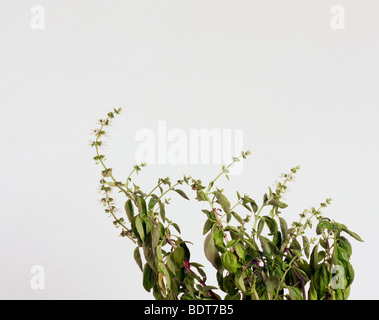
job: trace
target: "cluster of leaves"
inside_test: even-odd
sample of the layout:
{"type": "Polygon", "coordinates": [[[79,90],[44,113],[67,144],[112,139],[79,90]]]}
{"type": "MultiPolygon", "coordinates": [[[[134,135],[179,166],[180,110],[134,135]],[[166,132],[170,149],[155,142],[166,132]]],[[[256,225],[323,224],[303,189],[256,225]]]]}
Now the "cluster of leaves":
{"type": "Polygon", "coordinates": [[[236,205],[231,205],[223,190],[215,187],[217,180],[224,175],[228,178],[229,168],[236,162],[247,157],[251,152],[242,152],[239,157],[234,157],[231,164],[222,167],[221,173],[207,185],[203,185],[201,180],[185,176],[173,184],[169,178],[159,179],[156,186],[148,193],[143,192],[140,187],[132,184],[132,175],[140,171],[146,164],[136,165],[125,181],[119,181],[114,178],[112,170],[105,165],[105,156],[98,153],[103,144],[100,139],[105,133],[104,129],[122,109],[114,109],[106,119],[99,121],[101,128],[94,130],[96,139],[90,143],[96,150],[95,161],[103,166],[100,190],[103,194],[101,201],[116,227],[121,229],[120,236],[129,238],[135,245],[134,258],[143,274],[143,286],[147,291],[151,291],[156,299],[205,299],[218,300],[222,299],[217,290],[224,292],[223,299],[238,300],[307,300],[343,300],[348,298],[355,271],[350,262],[352,247],[344,233],[362,242],[360,237],[343,225],[323,216],[321,210],[330,204],[331,198],[322,203],[319,208],[313,207],[302,212],[299,216],[299,221],[294,222],[289,226],[280,212],[288,206],[281,199],[287,188],[287,183],[293,180],[300,167],[293,167],[289,173],[281,175],[281,181],[276,183],[275,190],[269,189],[260,205],[247,194],[242,195],[238,191],[236,205]],[[189,186],[195,193],[195,199],[207,205],[202,211],[205,216],[203,231],[204,237],[204,252],[207,259],[217,271],[217,286],[206,285],[207,278],[203,265],[191,260],[189,246],[190,242],[182,239],[179,226],[166,216],[166,209],[171,199],[165,197],[170,193],[174,192],[186,200],[190,200],[181,186],[189,186]],[[127,197],[124,207],[126,218],[118,217],[120,211],[109,194],[114,188],[127,197]],[[315,237],[308,239],[306,232],[312,229],[313,222],[317,222],[315,237]],[[247,210],[244,217],[237,213],[238,209],[247,210]]]}

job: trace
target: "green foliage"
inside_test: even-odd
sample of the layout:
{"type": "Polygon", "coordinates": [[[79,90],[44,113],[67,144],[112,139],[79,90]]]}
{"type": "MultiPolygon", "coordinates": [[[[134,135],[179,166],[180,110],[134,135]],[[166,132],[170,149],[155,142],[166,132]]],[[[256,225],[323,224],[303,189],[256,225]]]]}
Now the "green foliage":
{"type": "Polygon", "coordinates": [[[142,273],[142,283],[144,288],[153,294],[155,299],[212,300],[221,300],[220,290],[226,300],[344,300],[348,298],[355,274],[350,261],[352,254],[352,247],[345,234],[358,241],[363,241],[360,236],[345,226],[322,215],[321,210],[329,205],[332,199],[326,199],[318,208],[312,207],[299,214],[299,220],[288,224],[281,212],[289,206],[282,201],[282,196],[286,192],[288,183],[292,180],[300,167],[293,167],[289,173],[283,174],[275,189],[270,188],[264,195],[262,205],[248,195],[237,192],[237,200],[234,206],[223,190],[216,187],[216,182],[223,176],[228,177],[229,169],[234,163],[246,158],[251,152],[242,152],[239,157],[234,157],[231,164],[222,167],[222,172],[205,187],[200,180],[186,176],[172,184],[170,178],[160,178],[157,184],[148,194],[132,182],[132,175],[140,172],[145,164],[136,165],[123,183],[113,177],[113,170],[105,165],[105,156],[99,154],[99,149],[103,144],[101,139],[105,133],[104,129],[122,109],[114,109],[105,120],[99,120],[100,128],[93,131],[97,139],[90,143],[96,150],[95,161],[102,166],[100,188],[102,195],[101,202],[117,228],[121,228],[120,236],[129,238],[135,246],[134,259],[142,273]],[[177,194],[186,201],[192,200],[183,189],[187,186],[194,191],[193,198],[207,206],[202,211],[204,215],[203,233],[205,258],[216,269],[217,286],[206,285],[207,277],[202,264],[192,261],[188,241],[182,240],[180,227],[165,214],[171,200],[165,196],[171,193],[177,194]],[[116,190],[127,198],[124,207],[126,219],[122,218],[111,195],[112,190],[116,190]],[[308,238],[306,231],[310,232],[316,219],[315,237],[308,238]]]}

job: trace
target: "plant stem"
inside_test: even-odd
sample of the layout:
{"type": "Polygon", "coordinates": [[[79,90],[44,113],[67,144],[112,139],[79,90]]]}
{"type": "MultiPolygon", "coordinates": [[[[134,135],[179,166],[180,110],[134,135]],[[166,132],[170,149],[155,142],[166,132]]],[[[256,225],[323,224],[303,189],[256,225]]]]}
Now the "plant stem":
{"type": "MultiPolygon", "coordinates": [[[[105,170],[109,170],[105,165],[105,164],[101,158],[100,157],[98,143],[100,136],[100,132],[102,132],[104,127],[104,125],[101,125],[101,127],[98,134],[97,134],[95,146],[97,156],[104,169],[105,170]]],[[[110,174],[111,179],[113,180],[115,184],[121,191],[125,193],[126,197],[127,196],[130,200],[131,198],[130,194],[119,185],[116,180],[112,174],[110,174]]],[[[118,223],[120,225],[129,233],[130,231],[130,229],[126,227],[123,223],[119,221],[113,212],[110,212],[113,217],[118,223]]],[[[127,237],[135,243],[137,242],[133,239],[127,234],[127,237]]],[[[109,117],[106,119],[108,120],[111,118],[109,117]]]]}
{"type": "Polygon", "coordinates": [[[253,238],[255,242],[256,230],[257,224],[259,216],[259,215],[264,207],[267,205],[265,204],[263,204],[256,214],[254,215],[254,219],[255,218],[253,227],[252,232],[254,232],[253,237],[253,238]]]}
{"type": "MultiPolygon", "coordinates": [[[[209,183],[208,187],[205,193],[208,194],[211,189],[216,181],[224,174],[226,174],[226,170],[230,168],[235,162],[237,162],[235,159],[234,161],[224,168],[220,174],[213,180],[209,183]]],[[[238,160],[243,156],[241,155],[238,157],[237,158],[238,160]]]]}
{"type": "MultiPolygon", "coordinates": [[[[99,151],[98,149],[98,145],[97,145],[100,135],[101,134],[98,134],[96,140],[95,147],[97,156],[99,157],[99,160],[102,165],[104,169],[104,170],[108,170],[109,168],[106,167],[104,162],[103,161],[100,157],[99,151]]],[[[113,180],[115,184],[121,191],[125,193],[126,196],[130,199],[131,199],[131,197],[127,191],[125,190],[119,185],[118,184],[116,180],[112,174],[110,174],[111,179],[113,180]]],[[[103,124],[98,132],[101,132],[104,126],[103,124]]],[[[111,119],[108,116],[107,120],[111,119]]]]}
{"type": "Polygon", "coordinates": [[[163,193],[162,193],[160,197],[158,197],[158,201],[159,200],[166,194],[170,191],[174,190],[175,187],[181,183],[178,182],[172,186],[163,193]]]}
{"type": "Polygon", "coordinates": [[[133,169],[130,173],[128,177],[127,178],[126,183],[126,187],[129,192],[131,192],[131,191],[128,187],[130,180],[131,175],[137,170],[135,169],[133,169]]]}
{"type": "Polygon", "coordinates": [[[241,204],[241,203],[239,200],[236,204],[236,205],[233,206],[230,210],[230,212],[234,210],[233,209],[237,207],[237,206],[241,204]]]}
{"type": "Polygon", "coordinates": [[[146,200],[163,182],[160,181],[157,186],[154,187],[145,197],[146,200]]]}
{"type": "Polygon", "coordinates": [[[281,287],[285,280],[286,275],[291,268],[292,263],[299,257],[300,253],[299,253],[295,255],[292,259],[288,265],[288,267],[284,273],[277,288],[276,295],[275,293],[275,297],[276,299],[279,295],[279,292],[281,287]]]}

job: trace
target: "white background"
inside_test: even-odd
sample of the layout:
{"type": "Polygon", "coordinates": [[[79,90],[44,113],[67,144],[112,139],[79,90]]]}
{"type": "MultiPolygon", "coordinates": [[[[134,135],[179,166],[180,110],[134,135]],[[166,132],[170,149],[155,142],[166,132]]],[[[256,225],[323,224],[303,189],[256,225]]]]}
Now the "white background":
{"type": "MultiPolygon", "coordinates": [[[[364,244],[351,240],[353,247],[352,263],[357,274],[351,292],[351,299],[378,299],[376,267],[378,263],[377,234],[379,215],[377,207],[379,186],[378,109],[379,3],[375,1],[248,1],[202,0],[182,1],[106,0],[25,1],[0,0],[0,139],[1,143],[0,226],[0,299],[151,299],[152,295],[144,291],[140,272],[132,257],[134,248],[129,240],[120,237],[98,202],[100,196],[97,191],[100,169],[93,161],[93,151],[88,145],[90,130],[96,127],[96,121],[114,107],[124,107],[124,112],[115,121],[108,141],[107,156],[116,176],[124,179],[134,164],[134,153],[139,144],[134,139],[136,131],[146,128],[156,129],[158,121],[166,121],[168,129],[244,129],[244,147],[253,153],[244,164],[243,173],[222,184],[233,200],[235,190],[247,193],[259,202],[281,172],[299,163],[302,168],[286,199],[289,206],[283,215],[291,221],[305,208],[316,206],[327,197],[334,198],[333,204],[324,214],[347,225],[364,239],[364,244]],[[336,4],[343,5],[346,13],[345,30],[332,30],[330,8],[336,4]],[[30,23],[33,16],[30,11],[35,3],[45,7],[46,25],[45,30],[32,30],[30,23]],[[43,265],[46,275],[45,290],[33,290],[30,286],[32,265],[43,265]]],[[[203,256],[201,231],[204,221],[200,203],[186,201],[174,198],[168,216],[179,223],[184,238],[193,242],[192,253],[194,261],[203,263],[210,275],[209,284],[214,284],[214,271],[203,256]]],[[[148,191],[159,177],[181,178],[183,172],[210,181],[219,171],[219,165],[151,165],[135,180],[148,191]]]]}

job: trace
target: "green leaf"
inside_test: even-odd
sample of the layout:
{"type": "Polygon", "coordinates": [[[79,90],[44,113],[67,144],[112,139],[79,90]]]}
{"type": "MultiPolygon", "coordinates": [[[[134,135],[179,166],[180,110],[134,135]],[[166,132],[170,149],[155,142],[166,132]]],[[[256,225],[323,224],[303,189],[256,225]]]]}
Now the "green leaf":
{"type": "Polygon", "coordinates": [[[183,294],[180,298],[180,300],[197,300],[196,298],[188,294],[183,294]]]}
{"type": "Polygon", "coordinates": [[[153,269],[151,268],[149,264],[146,263],[144,267],[143,274],[143,287],[144,287],[146,291],[150,292],[153,287],[156,283],[157,279],[157,276],[153,269]]]}
{"type": "Polygon", "coordinates": [[[245,208],[251,212],[252,212],[252,209],[246,204],[248,203],[242,203],[242,204],[245,208]]]}
{"type": "Polygon", "coordinates": [[[304,271],[305,272],[308,279],[310,279],[312,275],[311,269],[310,265],[305,259],[299,258],[296,263],[300,269],[304,271]]]}
{"type": "Polygon", "coordinates": [[[167,257],[166,264],[169,271],[171,271],[175,276],[178,269],[173,260],[172,254],[171,254],[167,257]]]}
{"type": "Polygon", "coordinates": [[[256,213],[258,210],[258,206],[254,200],[250,199],[250,200],[249,202],[252,208],[254,213],[256,213]]]}
{"type": "Polygon", "coordinates": [[[319,269],[318,268],[314,276],[315,284],[315,288],[321,297],[325,295],[329,282],[329,274],[327,270],[327,268],[323,263],[319,269]]]}
{"type": "Polygon", "coordinates": [[[319,243],[324,249],[327,249],[328,245],[326,241],[324,239],[320,238],[319,243]]]}
{"type": "Polygon", "coordinates": [[[205,235],[212,227],[214,223],[208,219],[207,219],[204,225],[203,230],[203,235],[205,235]]]}
{"type": "Polygon", "coordinates": [[[238,292],[234,295],[227,294],[225,297],[224,300],[241,300],[241,293],[238,292]]]}
{"type": "Polygon", "coordinates": [[[251,212],[253,211],[255,214],[258,210],[258,206],[254,200],[247,196],[246,196],[241,199],[243,200],[242,205],[251,212]],[[247,205],[250,204],[251,208],[247,205]]]}
{"type": "Polygon", "coordinates": [[[284,218],[280,217],[279,217],[281,232],[282,230],[283,240],[286,240],[288,233],[288,227],[286,222],[284,218]]]}
{"type": "Polygon", "coordinates": [[[349,256],[345,249],[342,248],[337,246],[335,252],[336,250],[337,254],[338,260],[345,262],[349,262],[349,256]]]}
{"type": "Polygon", "coordinates": [[[274,243],[265,237],[263,236],[259,236],[259,239],[261,243],[262,248],[265,254],[269,254],[269,255],[273,254],[276,250],[276,247],[274,243]]]}
{"type": "Polygon", "coordinates": [[[218,229],[216,229],[214,233],[214,242],[216,246],[216,247],[221,253],[225,252],[226,250],[224,242],[224,232],[222,230],[218,229]]]}
{"type": "Polygon", "coordinates": [[[243,220],[236,212],[232,211],[231,213],[236,220],[241,224],[244,224],[243,220]]]}
{"type": "Polygon", "coordinates": [[[240,237],[240,230],[237,228],[233,226],[229,225],[227,225],[224,229],[225,232],[229,232],[232,239],[234,240],[238,240],[240,237]]]}
{"type": "Polygon", "coordinates": [[[192,262],[191,263],[191,267],[195,267],[200,275],[202,276],[204,281],[208,278],[207,277],[206,274],[202,268],[205,266],[202,265],[198,263],[192,262]]]}
{"type": "Polygon", "coordinates": [[[246,256],[246,251],[242,244],[240,243],[238,243],[234,246],[236,253],[241,260],[245,260],[246,256]]]}
{"type": "Polygon", "coordinates": [[[214,191],[213,193],[215,196],[217,200],[217,201],[220,205],[224,211],[225,212],[229,212],[230,210],[230,203],[226,197],[219,191],[214,191]]]}
{"type": "Polygon", "coordinates": [[[325,258],[326,254],[326,252],[325,251],[322,251],[318,252],[318,261],[320,262],[325,258]]]}
{"type": "Polygon", "coordinates": [[[159,201],[160,215],[162,219],[162,221],[165,221],[166,220],[165,213],[165,207],[163,202],[159,201]]]}
{"type": "Polygon", "coordinates": [[[277,248],[280,248],[282,243],[282,239],[281,234],[278,230],[277,233],[276,231],[273,238],[273,242],[277,248]]]}
{"type": "Polygon", "coordinates": [[[349,257],[352,255],[352,247],[349,241],[344,237],[342,236],[337,239],[337,245],[345,250],[349,257]]]}
{"type": "Polygon", "coordinates": [[[268,196],[266,192],[263,197],[263,203],[264,205],[267,204],[268,198],[268,196]]]}
{"type": "Polygon", "coordinates": [[[153,227],[152,236],[152,247],[154,251],[160,241],[161,235],[161,226],[159,223],[157,226],[153,227]]]}
{"type": "Polygon", "coordinates": [[[206,292],[210,290],[218,290],[218,288],[214,286],[201,286],[200,288],[202,292],[206,292]]]}
{"type": "Polygon", "coordinates": [[[145,224],[145,235],[150,233],[153,228],[154,228],[154,224],[151,220],[147,220],[145,224]]]}
{"type": "Polygon", "coordinates": [[[185,255],[185,253],[184,248],[180,247],[177,247],[174,251],[172,255],[174,262],[178,267],[182,267],[183,266],[183,262],[185,255]]]}
{"type": "Polygon", "coordinates": [[[134,219],[134,210],[132,201],[130,199],[126,201],[125,206],[124,206],[127,217],[130,223],[132,223],[134,219]]]}
{"type": "Polygon", "coordinates": [[[228,293],[231,295],[235,295],[238,291],[238,289],[236,287],[235,282],[236,278],[234,274],[229,274],[224,277],[223,276],[220,272],[217,272],[217,280],[220,287],[223,291],[228,293]]]}
{"type": "Polygon", "coordinates": [[[191,266],[193,266],[197,268],[198,268],[201,267],[199,268],[204,268],[204,265],[200,264],[201,263],[191,262],[191,266]]]}
{"type": "Polygon", "coordinates": [[[298,288],[292,287],[287,287],[289,291],[289,295],[291,300],[303,300],[302,294],[301,292],[298,288]]]}
{"type": "Polygon", "coordinates": [[[344,231],[345,232],[358,241],[363,242],[364,242],[359,235],[352,231],[348,229],[347,228],[346,226],[342,225],[342,231],[344,231]]]}
{"type": "Polygon", "coordinates": [[[167,269],[164,262],[163,261],[163,254],[161,246],[161,244],[160,244],[156,247],[155,254],[155,263],[157,267],[159,273],[161,273],[165,275],[166,277],[165,271],[167,271],[167,269]]]}
{"type": "Polygon", "coordinates": [[[158,284],[156,283],[153,287],[153,295],[156,300],[163,300],[165,299],[163,295],[162,294],[162,290],[158,284]]]}
{"type": "Polygon", "coordinates": [[[180,242],[179,246],[183,248],[184,250],[185,256],[183,257],[189,261],[190,259],[190,252],[185,242],[183,241],[181,242],[180,242]]]}
{"type": "Polygon", "coordinates": [[[318,266],[318,261],[319,263],[318,256],[318,245],[319,244],[315,245],[312,251],[310,261],[310,266],[313,273],[317,270],[318,266]]]}
{"type": "Polygon", "coordinates": [[[318,224],[316,228],[316,231],[317,235],[323,234],[322,233],[325,229],[329,230],[333,230],[334,228],[332,223],[326,220],[321,220],[318,224]]]}
{"type": "Polygon", "coordinates": [[[244,239],[245,243],[252,249],[255,251],[258,251],[259,249],[257,245],[256,244],[253,239],[249,240],[250,239],[244,239]]]}
{"type": "Polygon", "coordinates": [[[134,251],[134,254],[133,255],[136,262],[142,272],[143,272],[143,268],[141,256],[139,249],[139,247],[136,247],[134,251]]]}
{"type": "Polygon", "coordinates": [[[211,231],[207,236],[204,242],[204,249],[205,255],[208,260],[218,271],[222,270],[222,263],[218,251],[214,242],[214,237],[215,227],[213,227],[211,231]]]}
{"type": "Polygon", "coordinates": [[[163,258],[161,247],[161,245],[158,245],[156,249],[156,257],[155,261],[159,272],[162,273],[166,281],[166,285],[168,289],[171,289],[171,277],[165,264],[162,260],[163,258]]]}
{"type": "Polygon", "coordinates": [[[311,300],[318,300],[317,290],[316,292],[313,279],[312,280],[309,287],[308,294],[308,299],[311,300]]]}
{"type": "Polygon", "coordinates": [[[246,293],[246,286],[245,286],[243,273],[241,273],[241,275],[237,277],[234,278],[234,283],[236,287],[244,293],[246,293]]]}
{"type": "Polygon", "coordinates": [[[346,289],[342,290],[343,292],[344,300],[347,300],[350,294],[350,292],[351,286],[347,287],[346,289]]]}
{"type": "Polygon", "coordinates": [[[207,201],[207,197],[205,193],[201,190],[197,190],[196,192],[197,196],[196,195],[196,200],[201,201],[207,201]]]}
{"type": "Polygon", "coordinates": [[[152,240],[151,233],[150,233],[146,235],[145,240],[143,243],[143,250],[144,256],[146,261],[154,271],[157,271],[155,263],[155,248],[153,251],[152,246],[152,240]]]}
{"type": "Polygon", "coordinates": [[[168,292],[167,300],[177,300],[180,293],[180,283],[176,277],[174,276],[170,276],[173,274],[169,273],[170,277],[170,285],[169,289],[171,289],[172,290],[168,292]]]}
{"type": "Polygon", "coordinates": [[[262,216],[260,220],[259,220],[257,233],[259,234],[257,235],[261,234],[263,228],[265,223],[267,225],[270,231],[270,235],[273,235],[277,230],[277,224],[275,220],[269,216],[262,216]]]}
{"type": "Polygon", "coordinates": [[[276,276],[269,276],[264,282],[266,289],[267,293],[269,293],[269,294],[278,287],[280,283],[280,279],[276,276]]]}
{"type": "Polygon", "coordinates": [[[147,216],[147,212],[146,203],[143,197],[137,195],[136,198],[136,202],[140,216],[143,218],[146,218],[147,216]]]}
{"type": "Polygon", "coordinates": [[[152,210],[157,203],[158,201],[158,197],[156,195],[152,195],[149,202],[148,207],[149,212],[151,210],[152,210]]]}
{"type": "Polygon", "coordinates": [[[264,225],[264,221],[265,223],[264,219],[261,218],[258,223],[257,230],[257,235],[260,235],[262,233],[264,225]]]}
{"type": "Polygon", "coordinates": [[[224,277],[223,275],[223,271],[221,271],[221,274],[218,270],[216,273],[216,275],[217,283],[220,289],[225,292],[228,292],[225,287],[225,285],[224,284],[226,283],[225,279],[229,276],[224,277]]]}
{"type": "Polygon", "coordinates": [[[172,223],[172,225],[176,230],[180,235],[181,233],[181,231],[179,227],[176,223],[172,223]]]}
{"type": "Polygon", "coordinates": [[[310,243],[307,237],[306,236],[302,236],[304,251],[305,254],[308,259],[310,255],[310,243]]]}
{"type": "Polygon", "coordinates": [[[273,205],[271,206],[278,207],[284,209],[284,208],[288,207],[288,205],[280,201],[275,199],[271,199],[270,201],[269,199],[268,205],[273,205]]]}
{"type": "Polygon", "coordinates": [[[343,290],[342,290],[338,288],[338,289],[335,290],[335,300],[344,300],[344,297],[343,290]]]}
{"type": "Polygon", "coordinates": [[[348,286],[350,286],[352,283],[355,277],[355,273],[353,268],[350,262],[346,262],[345,265],[345,271],[348,282],[348,286]]]}
{"type": "Polygon", "coordinates": [[[294,277],[301,279],[301,278],[303,279],[305,283],[309,281],[309,278],[306,272],[299,267],[298,266],[294,266],[293,265],[292,270],[294,273],[294,277]]]}
{"type": "Polygon", "coordinates": [[[143,226],[143,222],[141,216],[137,215],[135,218],[135,223],[136,229],[140,238],[142,242],[144,242],[145,236],[145,234],[143,226]]]}
{"type": "Polygon", "coordinates": [[[175,193],[176,192],[184,198],[188,200],[190,200],[188,197],[182,190],[178,189],[174,189],[175,193]]]}
{"type": "MultiPolygon", "coordinates": [[[[156,247],[155,252],[155,262],[157,263],[162,261],[163,260],[162,245],[160,244],[156,247]]],[[[159,268],[158,271],[160,271],[159,268]]]]}
{"type": "Polygon", "coordinates": [[[238,240],[230,240],[227,244],[227,248],[229,248],[233,246],[237,241],[238,240]]]}

